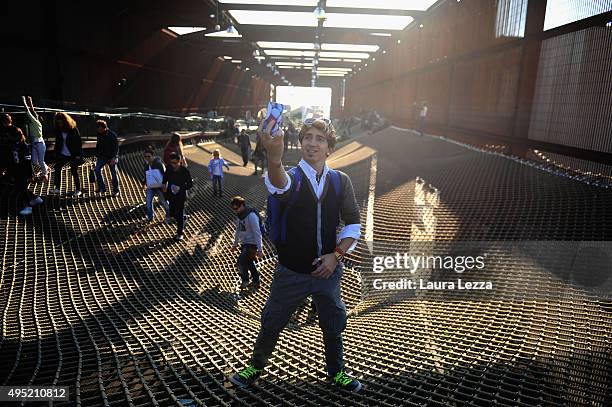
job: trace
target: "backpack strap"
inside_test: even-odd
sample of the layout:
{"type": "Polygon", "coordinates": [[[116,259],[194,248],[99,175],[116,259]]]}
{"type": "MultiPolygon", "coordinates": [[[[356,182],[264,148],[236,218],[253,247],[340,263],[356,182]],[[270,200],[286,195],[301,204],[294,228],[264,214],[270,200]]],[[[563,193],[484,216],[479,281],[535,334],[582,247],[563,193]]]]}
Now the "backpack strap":
{"type": "Polygon", "coordinates": [[[342,196],[341,181],[340,173],[336,170],[330,169],[329,172],[334,190],[335,190],[337,198],[340,200],[342,196]]]}
{"type": "Polygon", "coordinates": [[[254,213],[256,215],[260,229],[261,231],[262,221],[261,217],[259,213],[255,208],[250,208],[249,206],[248,211],[248,212],[244,219],[246,220],[250,215],[252,213],[254,213]]]}
{"type": "Polygon", "coordinates": [[[291,189],[290,195],[289,202],[294,202],[297,197],[297,193],[301,190],[302,176],[302,170],[297,167],[297,166],[290,169],[289,172],[293,177],[293,181],[295,186],[291,189]]]}
{"type": "MultiPolygon", "coordinates": [[[[341,178],[340,172],[336,171],[336,170],[330,169],[329,171],[332,185],[335,191],[338,202],[341,208],[342,195],[341,178]]],[[[335,223],[334,228],[337,228],[339,224],[339,217],[335,217],[335,223]]]]}
{"type": "Polygon", "coordinates": [[[254,213],[258,219],[260,226],[261,226],[263,222],[262,221],[261,217],[258,211],[254,208],[250,208],[249,210],[249,214],[248,212],[247,217],[252,213],[254,213]]]}

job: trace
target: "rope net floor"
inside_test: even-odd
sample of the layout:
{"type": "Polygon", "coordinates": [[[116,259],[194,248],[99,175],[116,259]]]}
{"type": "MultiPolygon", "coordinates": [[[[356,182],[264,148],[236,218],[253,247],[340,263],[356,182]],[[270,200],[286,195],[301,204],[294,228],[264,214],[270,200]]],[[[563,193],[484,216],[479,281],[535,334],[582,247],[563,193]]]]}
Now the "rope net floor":
{"type": "MultiPolygon", "coordinates": [[[[16,206],[5,189],[0,200],[2,273],[0,279],[0,385],[53,385],[70,387],[70,405],[96,406],[203,405],[385,406],[416,405],[606,406],[612,403],[612,317],[610,262],[603,256],[593,285],[579,278],[555,273],[554,258],[532,260],[540,250],[527,248],[524,253],[503,249],[498,242],[612,241],[612,191],[591,186],[496,155],[479,152],[445,141],[391,128],[340,146],[329,164],[350,174],[361,207],[364,232],[373,242],[374,254],[411,251],[415,242],[426,242],[434,253],[457,241],[489,242],[487,249],[502,256],[489,273],[497,288],[494,294],[441,292],[408,295],[372,290],[367,277],[373,258],[364,240],[349,257],[341,286],[350,317],[344,335],[347,366],[366,386],[357,396],[339,391],[325,384],[322,336],[308,304],[298,311],[282,335],[267,372],[252,390],[237,390],[227,385],[227,376],[247,363],[259,326],[259,315],[268,294],[275,258],[270,244],[265,242],[266,256],[258,265],[263,277],[261,290],[240,292],[232,244],[234,219],[227,198],[213,198],[206,168],[213,144],[198,145],[186,150],[196,185],[189,202],[185,241],[173,242],[175,226],[164,224],[162,208],[158,208],[154,225],[144,225],[141,153],[128,153],[120,162],[122,194],[116,198],[95,196],[93,184],[86,184],[83,198],[47,195],[52,185],[40,184],[35,187],[45,200],[30,218],[15,217],[16,206]]],[[[262,179],[238,164],[225,177],[225,195],[242,194],[253,205],[263,210],[266,196],[262,179]]],[[[235,163],[241,162],[233,147],[221,147],[224,157],[235,163]]],[[[72,191],[70,176],[65,169],[63,190],[72,191]]],[[[289,150],[286,161],[296,163],[299,151],[289,150]]]]}

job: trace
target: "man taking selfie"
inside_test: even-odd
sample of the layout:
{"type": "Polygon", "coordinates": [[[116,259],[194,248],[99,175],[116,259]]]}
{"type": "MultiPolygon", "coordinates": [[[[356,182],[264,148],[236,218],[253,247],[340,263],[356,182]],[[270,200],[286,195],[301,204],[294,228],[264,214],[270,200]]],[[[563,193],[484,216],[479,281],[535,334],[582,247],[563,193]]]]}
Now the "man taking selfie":
{"type": "Polygon", "coordinates": [[[342,259],[345,253],[353,248],[360,236],[360,221],[359,210],[350,178],[344,173],[330,169],[326,164],[326,159],[333,151],[336,140],[334,131],[328,119],[306,119],[299,133],[302,156],[298,166],[285,172],[281,160],[284,148],[283,131],[271,136],[272,122],[263,130],[263,123],[259,129],[268,159],[268,172],[264,182],[270,194],[268,201],[269,236],[277,248],[278,260],[267,302],[262,312],[261,325],[249,366],[231,377],[230,381],[235,385],[243,388],[252,385],[262,373],[282,331],[297,308],[305,298],[311,295],[319,316],[319,325],[323,332],[327,374],[331,384],[347,391],[358,392],[362,387],[360,382],[346,374],[344,370],[342,332],[346,326],[346,309],[340,294],[340,282],[343,269],[342,259]],[[337,233],[340,217],[346,225],[337,233]]]}

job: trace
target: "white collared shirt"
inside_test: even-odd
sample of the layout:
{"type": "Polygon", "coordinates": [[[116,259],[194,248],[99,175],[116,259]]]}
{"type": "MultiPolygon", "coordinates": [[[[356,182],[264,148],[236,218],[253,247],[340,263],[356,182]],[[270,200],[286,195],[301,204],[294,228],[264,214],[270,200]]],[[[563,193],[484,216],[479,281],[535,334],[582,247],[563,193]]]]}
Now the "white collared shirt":
{"type": "MultiPolygon", "coordinates": [[[[320,200],[322,196],[329,167],[325,163],[324,165],[322,175],[319,182],[317,179],[317,171],[309,164],[305,160],[301,159],[297,165],[303,170],[318,198],[320,200]]],[[[282,194],[291,188],[291,179],[286,173],[287,181],[285,187],[281,189],[277,188],[269,181],[267,172],[264,179],[265,180],[265,184],[269,192],[273,194],[282,194]]]]}

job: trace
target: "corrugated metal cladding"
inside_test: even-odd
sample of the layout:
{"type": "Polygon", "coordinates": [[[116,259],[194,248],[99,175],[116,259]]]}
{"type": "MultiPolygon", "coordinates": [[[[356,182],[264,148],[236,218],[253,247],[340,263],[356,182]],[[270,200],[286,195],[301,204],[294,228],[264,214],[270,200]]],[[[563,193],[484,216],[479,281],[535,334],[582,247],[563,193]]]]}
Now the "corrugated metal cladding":
{"type": "Polygon", "coordinates": [[[463,0],[444,2],[423,21],[423,28],[412,27],[402,35],[400,45],[393,41],[386,53],[347,81],[347,113],[356,113],[363,108],[374,108],[400,126],[416,127],[416,106],[423,102],[428,103],[427,131],[457,137],[460,131],[544,141],[612,153],[612,28],[598,22],[598,26],[576,25],[575,31],[568,34],[566,27],[556,35],[544,40],[540,34],[545,20],[551,27],[556,19],[565,24],[612,9],[612,0],[568,3],[561,0],[548,0],[548,6],[523,0],[463,0]]]}
{"type": "Polygon", "coordinates": [[[547,0],[546,15],[544,26],[544,30],[548,30],[586,18],[612,10],[612,0],[547,0]]]}
{"type": "Polygon", "coordinates": [[[507,135],[512,132],[519,77],[521,52],[520,47],[515,47],[490,55],[458,62],[455,67],[453,76],[450,117],[450,126],[484,132],[499,135],[507,135]]]}
{"type": "Polygon", "coordinates": [[[400,45],[394,42],[385,55],[379,55],[375,61],[347,82],[347,110],[357,112],[362,108],[375,108],[400,125],[412,126],[415,119],[415,104],[428,103],[428,127],[439,128],[449,125],[464,126],[471,120],[475,120],[476,129],[496,133],[512,127],[506,123],[513,114],[520,63],[521,44],[513,37],[506,34],[524,33],[524,13],[526,0],[464,0],[460,2],[448,2],[435,9],[430,17],[425,20],[423,28],[410,30],[401,38],[400,45]],[[501,78],[494,78],[498,70],[504,71],[501,78]],[[499,100],[500,94],[513,99],[499,100]]]}
{"type": "Polygon", "coordinates": [[[534,101],[528,138],[532,139],[600,151],[612,153],[612,28],[605,27],[590,27],[590,28],[547,39],[542,44],[534,101]]]}

